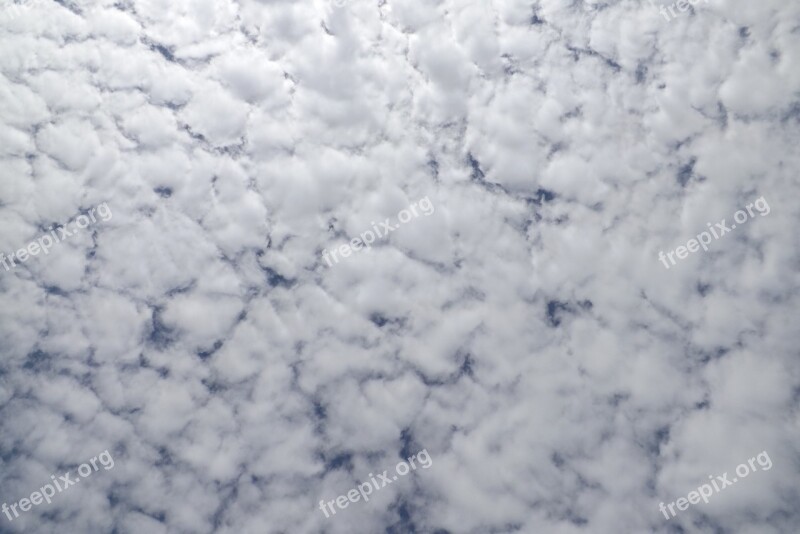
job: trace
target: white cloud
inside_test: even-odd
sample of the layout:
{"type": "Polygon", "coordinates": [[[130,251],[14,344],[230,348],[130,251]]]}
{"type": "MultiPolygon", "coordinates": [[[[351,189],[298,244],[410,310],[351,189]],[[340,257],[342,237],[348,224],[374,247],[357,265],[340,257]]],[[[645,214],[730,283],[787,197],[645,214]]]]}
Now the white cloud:
{"type": "Polygon", "coordinates": [[[4,531],[235,532],[666,532],[677,523],[686,531],[788,532],[798,523],[796,486],[798,367],[796,362],[798,138],[798,5],[777,0],[700,2],[668,22],[647,2],[500,1],[492,3],[390,0],[384,3],[268,0],[92,2],[35,3],[0,21],[0,251],[6,256],[90,207],[106,201],[114,216],[9,271],[0,266],[0,485],[9,504],[107,447],[117,467],[92,477],[57,500],[0,527],[4,531]],[[657,508],[766,449],[775,465],[668,521],[657,508]],[[435,463],[327,519],[317,507],[424,447],[435,463]],[[668,270],[657,259],[763,194],[772,209],[668,270]],[[427,195],[436,213],[414,218],[366,250],[328,267],[321,256],[427,195]]]}

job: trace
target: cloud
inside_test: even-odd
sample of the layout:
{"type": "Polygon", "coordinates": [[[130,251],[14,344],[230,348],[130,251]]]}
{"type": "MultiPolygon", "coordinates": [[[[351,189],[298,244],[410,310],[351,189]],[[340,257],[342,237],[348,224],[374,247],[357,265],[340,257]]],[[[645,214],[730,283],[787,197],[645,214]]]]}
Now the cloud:
{"type": "Polygon", "coordinates": [[[706,531],[789,532],[798,521],[796,413],[800,372],[796,358],[798,139],[797,5],[778,1],[702,1],[668,21],[648,2],[579,3],[561,0],[459,4],[433,0],[384,2],[152,0],[113,4],[82,1],[31,4],[0,20],[0,251],[7,256],[50,229],[106,201],[114,216],[10,271],[0,268],[0,502],[13,503],[102,450],[114,456],[115,468],[87,479],[59,499],[10,521],[1,513],[2,532],[97,531],[142,532],[637,532],[706,531]],[[424,448],[436,462],[326,519],[318,502],[341,494],[424,448]],[[657,253],[674,248],[763,195],[771,210],[667,270],[657,253]],[[667,521],[658,508],[766,450],[776,468],[757,473],[667,521]],[[426,196],[436,208],[430,216],[415,218],[346,260],[329,267],[321,256],[426,196]]]}

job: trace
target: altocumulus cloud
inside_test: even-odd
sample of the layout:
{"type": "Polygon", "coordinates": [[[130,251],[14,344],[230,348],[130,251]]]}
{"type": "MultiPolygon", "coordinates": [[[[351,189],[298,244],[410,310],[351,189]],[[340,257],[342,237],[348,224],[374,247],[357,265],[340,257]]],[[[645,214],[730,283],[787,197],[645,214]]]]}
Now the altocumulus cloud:
{"type": "Polygon", "coordinates": [[[0,276],[0,502],[15,503],[104,450],[116,465],[1,525],[1,532],[238,533],[736,532],[789,533],[799,524],[798,465],[800,378],[797,329],[800,106],[800,3],[780,0],[708,0],[666,21],[649,2],[366,0],[244,0],[26,2],[0,21],[0,251],[18,250],[54,226],[107,201],[114,218],[92,226],[0,276]],[[667,271],[658,260],[658,250],[670,250],[759,197],[769,199],[770,211],[667,271]],[[427,197],[436,211],[405,225],[330,269],[320,255],[427,197]],[[657,504],[670,503],[758,454],[766,450],[775,468],[744,478],[666,521],[657,504]],[[366,483],[381,484],[368,500],[325,519],[318,504],[366,483]],[[393,481],[396,466],[424,449],[436,462],[393,481]]]}

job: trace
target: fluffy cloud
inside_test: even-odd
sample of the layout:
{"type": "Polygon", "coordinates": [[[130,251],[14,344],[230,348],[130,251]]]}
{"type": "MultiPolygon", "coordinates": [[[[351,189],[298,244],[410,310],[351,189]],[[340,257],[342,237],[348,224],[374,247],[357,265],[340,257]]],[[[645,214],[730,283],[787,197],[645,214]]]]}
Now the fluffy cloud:
{"type": "Polygon", "coordinates": [[[114,213],[40,254],[0,270],[0,487],[9,505],[107,448],[117,464],[11,521],[1,512],[2,532],[431,532],[791,532],[798,523],[797,458],[800,369],[797,364],[798,242],[796,235],[800,129],[799,6],[788,1],[704,0],[666,20],[652,2],[484,1],[160,0],[45,2],[31,1],[0,16],[0,260],[105,201],[114,213]],[[425,447],[434,462],[326,519],[318,507],[425,447]],[[764,451],[775,464],[667,521],[658,509],[764,451]],[[771,208],[667,269],[658,259],[762,195],[771,208]],[[434,208],[331,266],[322,258],[426,196],[434,208]]]}

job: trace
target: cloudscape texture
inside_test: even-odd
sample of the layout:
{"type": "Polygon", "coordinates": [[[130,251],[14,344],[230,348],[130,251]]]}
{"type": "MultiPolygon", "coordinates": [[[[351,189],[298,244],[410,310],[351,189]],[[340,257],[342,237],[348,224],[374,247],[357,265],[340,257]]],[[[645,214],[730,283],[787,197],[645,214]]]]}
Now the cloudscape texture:
{"type": "Polygon", "coordinates": [[[1,533],[228,534],[683,534],[795,534],[800,531],[800,160],[800,1],[788,0],[262,0],[3,0],[0,8],[0,266],[0,498],[1,533]],[[41,503],[43,487],[69,472],[75,483],[41,503]],[[389,478],[356,501],[347,493],[385,472],[389,478]],[[691,494],[720,476],[730,482],[699,502],[691,494]],[[401,474],[397,464],[424,451],[431,462],[401,474]]]}

